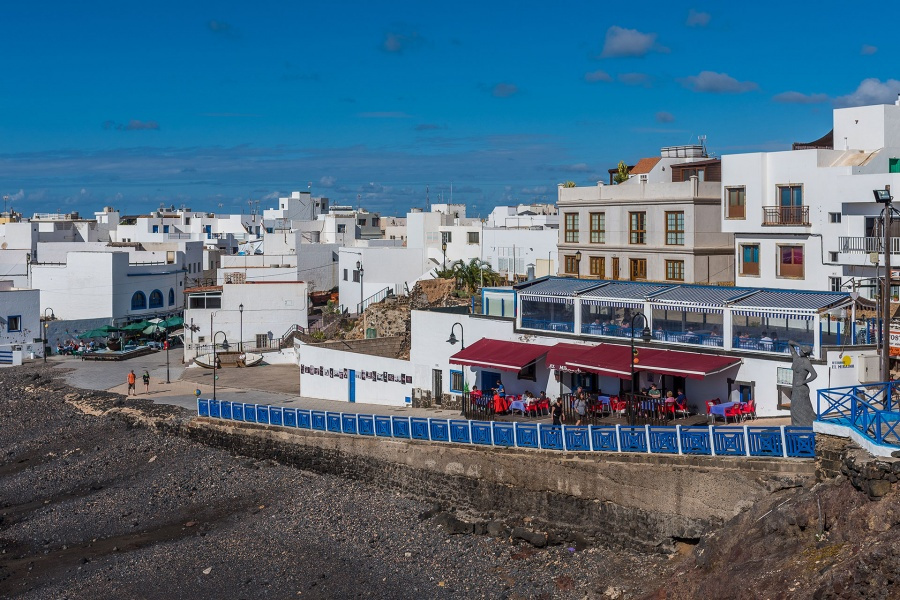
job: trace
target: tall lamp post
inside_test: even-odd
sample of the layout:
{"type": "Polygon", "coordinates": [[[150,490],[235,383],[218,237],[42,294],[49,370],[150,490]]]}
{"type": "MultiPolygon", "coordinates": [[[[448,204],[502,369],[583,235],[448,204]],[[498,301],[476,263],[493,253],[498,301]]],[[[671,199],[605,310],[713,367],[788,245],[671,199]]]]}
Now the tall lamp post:
{"type": "MultiPolygon", "coordinates": [[[[873,190],[876,201],[885,205],[883,212],[883,224],[885,267],[882,294],[882,317],[883,321],[881,378],[883,382],[891,381],[890,372],[890,309],[891,287],[891,243],[892,197],[890,193],[890,187],[886,185],[885,189],[873,190]]],[[[890,390],[887,395],[887,404],[890,404],[890,390]]]]}
{"type": "Polygon", "coordinates": [[[579,250],[575,252],[576,264],[576,278],[580,278],[580,264],[582,259],[583,253],[579,250]]]}
{"type": "MultiPolygon", "coordinates": [[[[464,330],[463,325],[459,322],[455,322],[451,327],[451,332],[449,337],[447,341],[452,346],[456,344],[458,340],[455,335],[454,331],[457,325],[459,326],[460,330],[460,336],[461,348],[465,350],[464,337],[464,330]]],[[[465,416],[468,402],[468,396],[465,394],[461,414],[465,416]]]]}
{"type": "Polygon", "coordinates": [[[238,308],[239,309],[240,317],[239,344],[238,342],[239,351],[243,353],[243,344],[242,321],[242,317],[244,309],[244,305],[241,303],[238,308]]]}
{"type": "Polygon", "coordinates": [[[359,276],[360,290],[360,301],[358,311],[361,315],[364,309],[363,305],[364,299],[363,295],[364,293],[364,268],[361,261],[357,261],[356,265],[359,276]]]}
{"type": "Polygon", "coordinates": [[[443,270],[446,270],[446,262],[447,242],[443,241],[441,246],[443,254],[443,270]]]}
{"type": "Polygon", "coordinates": [[[165,337],[166,361],[166,383],[169,384],[170,382],[170,372],[169,349],[170,344],[169,335],[169,324],[168,319],[165,322],[165,337]]]}
{"type": "Polygon", "coordinates": [[[639,317],[643,318],[644,327],[641,333],[641,338],[643,342],[648,343],[652,340],[652,336],[646,316],[642,312],[637,312],[632,316],[631,323],[631,359],[630,363],[631,373],[631,400],[629,403],[629,425],[634,426],[636,421],[635,400],[635,365],[638,361],[634,344],[635,336],[635,320],[639,317]]]}
{"type": "Polygon", "coordinates": [[[226,334],[222,331],[217,331],[213,337],[213,372],[214,376],[213,381],[213,400],[216,400],[216,385],[218,366],[218,361],[216,349],[216,344],[215,340],[217,335],[222,332],[223,336],[223,341],[222,346],[223,350],[227,351],[229,347],[226,334]]]}
{"type": "Polygon", "coordinates": [[[43,360],[46,365],[47,360],[48,346],[48,333],[49,321],[54,319],[55,315],[53,309],[48,307],[44,311],[44,323],[43,348],[43,360]],[[47,311],[49,311],[51,315],[47,316],[47,311]]]}

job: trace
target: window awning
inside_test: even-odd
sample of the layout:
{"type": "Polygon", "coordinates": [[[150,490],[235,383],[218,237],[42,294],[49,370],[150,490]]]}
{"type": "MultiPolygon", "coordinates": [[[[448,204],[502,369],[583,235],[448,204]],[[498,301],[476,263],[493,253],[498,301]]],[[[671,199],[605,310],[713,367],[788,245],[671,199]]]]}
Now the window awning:
{"type": "Polygon", "coordinates": [[[635,368],[655,373],[661,373],[697,379],[702,379],[711,375],[717,374],[741,363],[741,358],[680,351],[656,350],[642,349],[639,353],[639,363],[635,368]]]}
{"type": "Polygon", "coordinates": [[[517,372],[547,354],[551,346],[496,340],[484,338],[450,357],[449,363],[466,366],[487,368],[517,372]]]}
{"type": "MultiPolygon", "coordinates": [[[[635,372],[644,371],[698,379],[717,374],[741,363],[741,358],[705,354],[692,352],[662,350],[644,347],[639,347],[635,372]]],[[[566,361],[567,370],[593,372],[598,374],[615,376],[624,379],[629,379],[631,371],[631,346],[608,344],[601,344],[578,356],[570,358],[566,361]]]]}
{"type": "Polygon", "coordinates": [[[546,363],[548,368],[554,370],[577,372],[581,372],[581,368],[573,367],[572,363],[577,362],[587,353],[593,350],[597,346],[589,345],[566,343],[558,343],[553,346],[547,354],[546,363]]]}

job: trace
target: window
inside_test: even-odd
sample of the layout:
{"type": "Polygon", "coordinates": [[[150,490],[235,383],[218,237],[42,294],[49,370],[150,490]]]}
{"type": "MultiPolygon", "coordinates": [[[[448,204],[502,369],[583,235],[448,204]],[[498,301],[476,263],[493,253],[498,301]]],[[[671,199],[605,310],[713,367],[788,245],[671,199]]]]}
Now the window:
{"type": "Polygon", "coordinates": [[[611,274],[611,278],[614,280],[619,280],[620,262],[618,257],[612,257],[611,274]]]}
{"type": "Polygon", "coordinates": [[[684,260],[665,260],[666,274],[666,279],[674,281],[684,281],[684,260]]]}
{"type": "Polygon", "coordinates": [[[338,224],[337,227],[337,233],[345,233],[346,231],[346,225],[344,224],[338,224]]]}
{"type": "Polygon", "coordinates": [[[880,232],[880,228],[879,224],[880,220],[878,217],[865,217],[864,226],[864,235],[868,237],[878,237],[880,232]]]}
{"type": "Polygon", "coordinates": [[[781,185],[777,186],[778,196],[778,202],[781,207],[798,207],[803,205],[802,185],[781,185]]]}
{"type": "Polygon", "coordinates": [[[446,243],[447,244],[448,244],[452,243],[452,232],[446,231],[445,232],[441,232],[442,244],[446,243]]]}
{"type": "Polygon", "coordinates": [[[360,271],[356,269],[355,268],[352,272],[352,281],[358,283],[360,282],[360,271]]]}
{"type": "Polygon", "coordinates": [[[829,252],[829,261],[832,262],[838,262],[839,258],[839,253],[837,252],[829,252]]]}
{"type": "Polygon", "coordinates": [[[590,275],[594,276],[605,277],[605,257],[590,257],[589,261],[590,275]]]}
{"type": "Polygon", "coordinates": [[[173,288],[170,288],[168,301],[168,305],[170,306],[174,306],[175,304],[175,292],[173,288]]]}
{"type": "Polygon", "coordinates": [[[760,276],[759,263],[759,245],[740,245],[740,273],[744,276],[760,276]]]}
{"type": "Polygon", "coordinates": [[[170,226],[168,225],[164,225],[163,228],[163,232],[165,233],[169,233],[170,226]]]}
{"type": "Polygon", "coordinates": [[[207,294],[191,295],[188,300],[189,308],[194,309],[217,309],[221,308],[221,293],[213,293],[211,294],[207,294]]]}
{"type": "Polygon", "coordinates": [[[600,244],[605,243],[605,213],[590,213],[590,243],[595,244],[600,244]]]}
{"type": "Polygon", "coordinates": [[[158,308],[163,307],[163,296],[160,290],[154,290],[149,297],[149,308],[158,308]]]}
{"type": "Polygon", "coordinates": [[[705,180],[705,168],[687,168],[682,170],[682,181],[688,181],[691,176],[697,176],[699,181],[702,182],[705,180]]]}
{"type": "Polygon", "coordinates": [[[841,279],[840,277],[829,277],[829,287],[830,291],[835,292],[839,292],[842,290],[841,279]]]}
{"type": "Polygon", "coordinates": [[[479,242],[479,232],[468,232],[467,235],[467,243],[470,244],[478,244],[479,242]]]}
{"type": "Polygon", "coordinates": [[[889,158],[889,173],[900,173],[900,158],[889,158]]]}
{"type": "Polygon", "coordinates": [[[842,214],[839,212],[830,212],[829,215],[829,222],[832,223],[841,223],[842,214]]]}
{"type": "Polygon", "coordinates": [[[684,212],[666,212],[666,245],[684,245],[684,212]]]}
{"type": "Polygon", "coordinates": [[[358,225],[361,226],[365,226],[366,224],[366,219],[362,218],[360,219],[358,219],[358,225]]]}
{"type": "Polygon", "coordinates": [[[779,268],[778,276],[782,277],[797,278],[804,278],[803,263],[803,246],[785,246],[778,246],[779,262],[778,264],[779,268]]]}
{"type": "Polygon", "coordinates": [[[450,393],[462,393],[467,390],[464,389],[465,385],[462,371],[452,370],[450,372],[450,393]]]}
{"type": "Polygon", "coordinates": [[[380,218],[378,217],[372,217],[371,222],[372,226],[375,227],[379,227],[380,225],[380,218]]]}
{"type": "Polygon", "coordinates": [[[631,280],[645,280],[647,277],[647,259],[630,259],[630,270],[631,280]]]}
{"type": "Polygon", "coordinates": [[[578,262],[575,255],[566,255],[564,258],[564,263],[565,273],[570,274],[578,274],[578,262]]]}
{"type": "Polygon", "coordinates": [[[22,330],[21,317],[20,315],[15,315],[13,316],[8,316],[7,321],[7,328],[8,332],[19,332],[22,330]]]}
{"type": "Polygon", "coordinates": [[[152,233],[159,233],[159,226],[157,225],[153,225],[152,228],[152,233]]]}
{"type": "Polygon", "coordinates": [[[143,292],[138,291],[134,293],[131,303],[131,310],[138,310],[145,309],[147,305],[146,297],[143,292]]]}
{"type": "Polygon", "coordinates": [[[629,212],[630,234],[630,244],[646,244],[646,212],[629,212]]]}
{"type": "Polygon", "coordinates": [[[564,239],[565,243],[579,243],[579,215],[576,213],[565,213],[565,218],[564,239]]]}
{"type": "Polygon", "coordinates": [[[745,200],[745,187],[738,187],[726,188],[726,218],[733,219],[744,219],[746,215],[745,200]]]}
{"type": "Polygon", "coordinates": [[[343,269],[343,279],[344,281],[348,281],[348,269],[343,269]]]}

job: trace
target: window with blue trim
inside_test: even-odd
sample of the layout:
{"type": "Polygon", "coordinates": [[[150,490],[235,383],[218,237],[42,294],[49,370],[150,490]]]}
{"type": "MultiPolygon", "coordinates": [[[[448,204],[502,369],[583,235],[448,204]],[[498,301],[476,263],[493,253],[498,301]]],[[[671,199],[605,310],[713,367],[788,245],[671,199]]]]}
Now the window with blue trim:
{"type": "Polygon", "coordinates": [[[456,370],[450,370],[450,389],[451,393],[464,393],[465,382],[462,371],[456,370]]]}
{"type": "Polygon", "coordinates": [[[146,297],[144,293],[140,291],[134,293],[131,302],[131,310],[139,310],[146,309],[147,305],[146,297]]]}
{"type": "Polygon", "coordinates": [[[157,225],[153,225],[152,228],[152,233],[159,233],[159,226],[157,225]]]}
{"type": "Polygon", "coordinates": [[[168,303],[169,306],[173,306],[175,303],[175,293],[173,288],[170,288],[169,294],[168,303]]]}
{"type": "Polygon", "coordinates": [[[149,308],[160,308],[164,306],[162,292],[158,290],[154,290],[149,297],[149,308]]]}
{"type": "Polygon", "coordinates": [[[20,332],[22,329],[22,324],[21,315],[13,315],[7,317],[7,326],[8,332],[20,332]]]}

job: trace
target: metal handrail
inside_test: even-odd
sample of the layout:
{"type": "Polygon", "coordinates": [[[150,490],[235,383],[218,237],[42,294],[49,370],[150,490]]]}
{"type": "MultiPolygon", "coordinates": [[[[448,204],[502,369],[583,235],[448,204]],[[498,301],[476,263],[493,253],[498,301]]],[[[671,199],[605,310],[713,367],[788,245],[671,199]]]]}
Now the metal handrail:
{"type": "Polygon", "coordinates": [[[386,287],[365,299],[360,303],[357,304],[357,314],[361,314],[367,307],[388,297],[393,291],[391,287],[386,287]]]}
{"type": "Polygon", "coordinates": [[[776,207],[763,207],[763,225],[810,225],[809,218],[809,206],[778,206],[776,207]]]}
{"type": "Polygon", "coordinates": [[[897,396],[900,392],[900,384],[893,382],[885,382],[867,386],[852,386],[824,389],[817,392],[816,412],[818,422],[830,422],[849,427],[878,444],[895,445],[900,446],[900,402],[897,396]]]}

